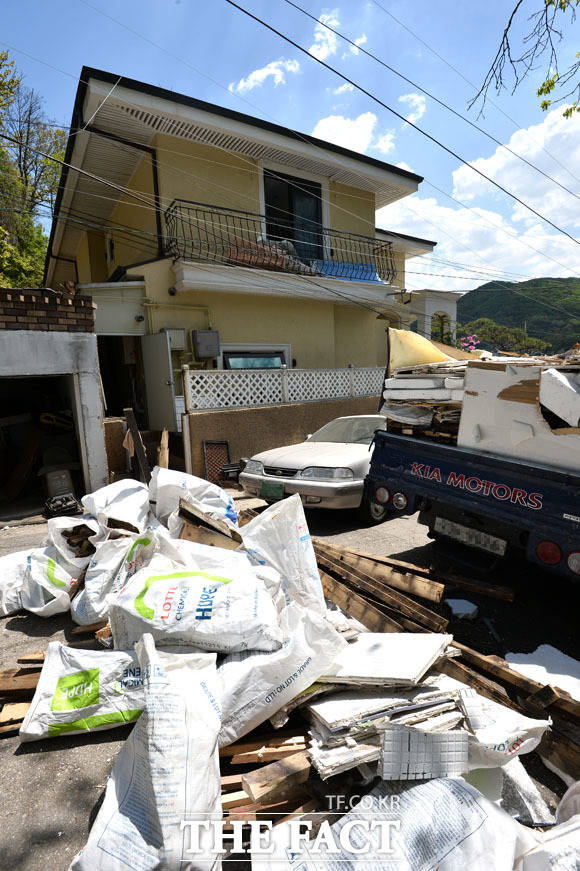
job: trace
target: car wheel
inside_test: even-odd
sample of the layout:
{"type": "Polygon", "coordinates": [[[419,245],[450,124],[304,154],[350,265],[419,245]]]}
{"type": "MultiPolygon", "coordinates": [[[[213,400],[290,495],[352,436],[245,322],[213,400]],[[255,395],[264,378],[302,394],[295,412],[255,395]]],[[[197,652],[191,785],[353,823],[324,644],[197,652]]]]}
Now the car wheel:
{"type": "Polygon", "coordinates": [[[361,509],[366,522],[370,525],[374,525],[382,523],[387,519],[389,512],[387,507],[379,504],[367,498],[362,504],[361,509]]]}

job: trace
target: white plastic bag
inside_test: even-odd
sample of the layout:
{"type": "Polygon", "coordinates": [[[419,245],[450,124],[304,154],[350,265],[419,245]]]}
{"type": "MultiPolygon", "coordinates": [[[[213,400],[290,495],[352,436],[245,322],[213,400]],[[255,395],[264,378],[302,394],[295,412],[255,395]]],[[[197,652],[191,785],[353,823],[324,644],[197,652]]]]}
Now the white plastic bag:
{"type": "Polygon", "coordinates": [[[294,603],[282,611],[281,626],[285,636],[281,649],[271,653],[251,652],[232,654],[224,659],[218,669],[222,692],[223,723],[220,733],[220,747],[230,744],[266,720],[313,683],[326,671],[347,644],[329,623],[317,614],[309,612],[294,603]]]}
{"type": "Polygon", "coordinates": [[[111,728],[138,719],[144,706],[143,684],[141,669],[136,654],[123,651],[99,651],[74,649],[52,641],[48,646],[43,666],[33,699],[20,730],[20,740],[24,742],[57,736],[111,728]]]}
{"type": "Polygon", "coordinates": [[[203,831],[200,839],[203,854],[187,853],[190,845],[187,830],[183,830],[183,821],[221,819],[221,791],[217,737],[220,719],[214,654],[200,652],[161,657],[156,650],[151,636],[146,634],[136,647],[144,678],[145,710],[117,757],[108,782],[104,800],[84,848],[73,860],[70,871],[152,871],[159,868],[174,871],[217,871],[222,864],[203,831]]]}
{"type": "Polygon", "coordinates": [[[179,501],[183,498],[193,503],[202,511],[232,527],[237,528],[238,522],[237,512],[232,498],[222,488],[203,479],[178,471],[155,467],[152,473],[149,487],[151,503],[155,503],[155,514],[162,523],[167,524],[169,515],[179,508],[179,501]]]}
{"type": "Polygon", "coordinates": [[[287,605],[293,602],[324,616],[326,607],[314,550],[299,494],[294,495],[271,506],[247,524],[240,528],[244,547],[254,563],[274,567],[282,576],[282,585],[287,605]]]}
{"type": "Polygon", "coordinates": [[[252,868],[256,871],[355,871],[359,868],[391,871],[512,871],[517,857],[537,843],[536,833],[527,830],[461,778],[439,778],[414,783],[380,782],[351,809],[333,824],[323,820],[317,836],[294,846],[289,823],[282,823],[271,832],[275,848],[271,855],[252,854],[252,868]]]}
{"type": "Polygon", "coordinates": [[[95,516],[103,528],[107,529],[116,527],[139,533],[143,531],[147,523],[149,508],[149,491],[148,486],[132,479],[122,479],[83,497],[81,501],[87,512],[95,516]]]}
{"type": "Polygon", "coordinates": [[[79,558],[62,533],[67,530],[71,530],[82,525],[90,527],[93,531],[93,535],[89,536],[89,540],[95,547],[99,540],[103,539],[105,535],[98,521],[94,518],[85,516],[79,517],[69,517],[63,516],[49,519],[47,523],[47,544],[54,547],[57,553],[57,561],[74,577],[78,576],[91,560],[91,555],[79,558]]]}
{"type": "Polygon", "coordinates": [[[74,621],[81,625],[89,625],[107,617],[109,608],[107,597],[120,589],[133,562],[133,557],[141,554],[142,550],[151,546],[151,539],[146,537],[137,537],[122,536],[114,539],[110,538],[98,545],[86,572],[83,588],[71,602],[71,614],[74,621]],[[126,567],[126,571],[121,575],[121,570],[126,567]]]}
{"type": "MultiPolygon", "coordinates": [[[[466,717],[467,724],[474,734],[469,734],[469,769],[482,768],[491,768],[503,765],[514,757],[528,753],[536,749],[551,721],[530,718],[478,694],[474,690],[462,687],[459,698],[460,705],[466,717]]],[[[452,679],[444,678],[447,682],[452,679]]]]}
{"type": "Polygon", "coordinates": [[[0,616],[5,616],[16,612],[22,609],[22,590],[26,579],[27,561],[30,551],[22,550],[0,557],[0,616]]]}
{"type": "Polygon", "coordinates": [[[249,649],[272,650],[280,646],[282,637],[275,606],[263,580],[249,563],[244,554],[196,544],[188,553],[187,564],[181,564],[162,555],[155,555],[148,566],[136,573],[115,599],[110,602],[109,615],[115,648],[129,650],[144,632],[150,632],[161,646],[182,644],[225,653],[249,649]]]}
{"type": "Polygon", "coordinates": [[[27,610],[40,616],[46,617],[69,611],[70,607],[70,594],[77,579],[73,578],[57,561],[58,555],[54,547],[34,549],[28,554],[24,581],[21,594],[22,607],[27,610]]]}

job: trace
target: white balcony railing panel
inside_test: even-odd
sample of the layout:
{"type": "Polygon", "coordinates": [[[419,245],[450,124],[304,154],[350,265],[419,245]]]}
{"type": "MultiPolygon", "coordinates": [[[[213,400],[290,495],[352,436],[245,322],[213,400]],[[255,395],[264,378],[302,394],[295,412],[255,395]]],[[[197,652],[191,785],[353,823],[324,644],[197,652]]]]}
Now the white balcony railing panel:
{"type": "Polygon", "coordinates": [[[185,407],[187,411],[206,409],[236,408],[316,401],[330,399],[377,395],[381,393],[384,377],[384,367],[320,369],[208,370],[194,370],[183,367],[185,407]]]}

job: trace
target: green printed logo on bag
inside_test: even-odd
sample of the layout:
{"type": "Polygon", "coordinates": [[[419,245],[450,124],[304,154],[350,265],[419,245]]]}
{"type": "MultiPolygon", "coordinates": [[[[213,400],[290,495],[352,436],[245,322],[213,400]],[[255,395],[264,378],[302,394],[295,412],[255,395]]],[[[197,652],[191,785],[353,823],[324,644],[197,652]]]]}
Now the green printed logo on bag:
{"type": "Polygon", "coordinates": [[[51,711],[67,711],[86,707],[99,703],[99,668],[94,668],[74,673],[58,679],[51,705],[51,711]]]}

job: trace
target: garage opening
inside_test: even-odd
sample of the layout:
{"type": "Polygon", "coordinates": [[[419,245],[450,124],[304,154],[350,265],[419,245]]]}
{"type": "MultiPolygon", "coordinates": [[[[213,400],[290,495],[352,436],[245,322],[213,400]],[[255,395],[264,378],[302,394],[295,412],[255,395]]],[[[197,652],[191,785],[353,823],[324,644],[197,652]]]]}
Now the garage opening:
{"type": "Polygon", "coordinates": [[[84,493],[83,479],[74,409],[73,376],[43,376],[38,377],[0,378],[0,519],[24,517],[42,512],[46,499],[72,491],[77,498],[84,493]]]}
{"type": "Polygon", "coordinates": [[[142,429],[148,429],[148,420],[144,373],[141,350],[140,336],[125,336],[99,335],[97,339],[99,362],[107,417],[123,417],[123,408],[132,407],[135,413],[138,425],[142,429]]]}

